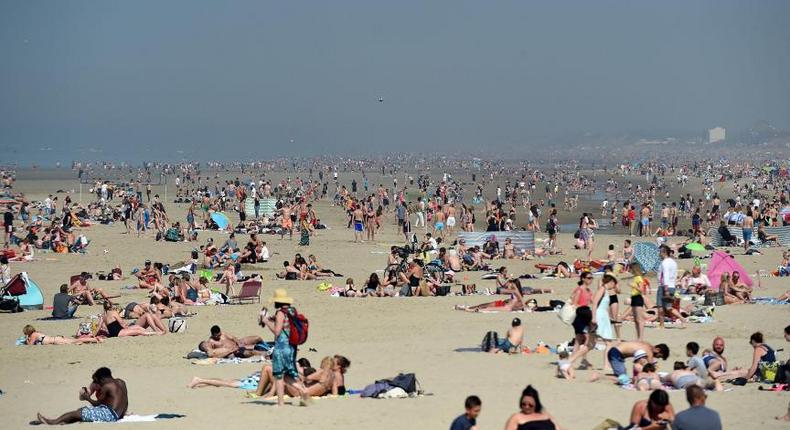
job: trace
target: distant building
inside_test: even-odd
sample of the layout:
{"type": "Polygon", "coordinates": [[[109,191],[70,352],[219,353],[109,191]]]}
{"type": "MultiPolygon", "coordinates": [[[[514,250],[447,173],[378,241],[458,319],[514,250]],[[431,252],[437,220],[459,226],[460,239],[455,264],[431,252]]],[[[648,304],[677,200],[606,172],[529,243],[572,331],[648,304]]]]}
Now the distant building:
{"type": "Polygon", "coordinates": [[[721,127],[716,127],[708,130],[708,143],[712,143],[721,142],[725,140],[726,136],[726,132],[725,128],[721,127]]]}

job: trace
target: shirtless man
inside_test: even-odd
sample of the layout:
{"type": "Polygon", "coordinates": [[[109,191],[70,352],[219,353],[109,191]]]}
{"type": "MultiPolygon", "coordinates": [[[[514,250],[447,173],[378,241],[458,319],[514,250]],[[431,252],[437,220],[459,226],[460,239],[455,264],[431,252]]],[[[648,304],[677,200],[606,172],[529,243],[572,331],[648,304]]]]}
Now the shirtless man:
{"type": "Polygon", "coordinates": [[[138,279],[138,284],[139,288],[146,288],[152,291],[154,291],[161,287],[161,278],[159,272],[152,265],[151,260],[146,260],[144,263],[144,268],[139,271],[136,275],[138,279]]]}
{"type": "Polygon", "coordinates": [[[503,258],[508,259],[512,259],[516,258],[516,251],[515,247],[512,242],[511,238],[506,238],[505,243],[503,246],[503,258]]]}
{"type": "Polygon", "coordinates": [[[113,378],[110,368],[102,367],[93,372],[90,388],[82,387],[79,394],[79,399],[89,402],[91,405],[66,413],[55,419],[47,419],[39,413],[36,420],[30,424],[46,424],[50,425],[69,424],[79,422],[115,422],[124,417],[128,408],[128,395],[125,380],[113,378]],[[95,392],[96,400],[90,398],[95,392]]]}
{"type": "Polygon", "coordinates": [[[725,348],[725,344],[724,339],[720,337],[716,337],[713,341],[711,350],[704,350],[702,356],[703,361],[707,367],[708,373],[713,379],[718,379],[726,374],[727,370],[727,358],[723,355],[725,348]]]}
{"type": "Polygon", "coordinates": [[[354,209],[352,213],[352,222],[354,230],[354,242],[364,242],[363,238],[364,222],[364,218],[365,216],[363,211],[358,204],[354,209]]]}
{"type": "Polygon", "coordinates": [[[445,255],[444,261],[443,263],[446,268],[448,268],[454,272],[459,272],[463,270],[462,262],[458,255],[457,251],[454,249],[449,249],[445,255]]]}
{"type": "Polygon", "coordinates": [[[264,352],[255,350],[254,348],[256,344],[263,342],[263,339],[259,336],[248,336],[241,338],[237,338],[229,334],[222,332],[219,326],[215,325],[211,327],[209,339],[200,343],[198,348],[202,351],[207,353],[211,358],[227,358],[232,357],[247,358],[256,355],[264,355],[264,352]]]}
{"type": "Polygon", "coordinates": [[[294,226],[292,221],[291,214],[292,208],[284,204],[281,210],[282,211],[281,230],[281,240],[283,239],[286,231],[287,231],[289,235],[289,239],[292,239],[294,226]]]}
{"type": "Polygon", "coordinates": [[[751,245],[750,241],[751,241],[752,234],[754,223],[753,214],[751,208],[749,208],[743,220],[742,229],[742,233],[744,241],[744,252],[748,251],[751,245]]]}
{"type": "Polygon", "coordinates": [[[508,330],[505,338],[500,340],[496,348],[489,351],[492,353],[498,353],[503,352],[505,353],[520,352],[523,341],[524,329],[519,318],[513,318],[510,329],[508,330]]]}
{"type": "Polygon", "coordinates": [[[439,237],[444,238],[445,222],[445,218],[446,216],[443,210],[442,206],[438,206],[435,212],[434,217],[434,231],[439,237]]]}
{"type": "Polygon", "coordinates": [[[654,346],[646,342],[634,341],[619,342],[611,348],[607,354],[608,359],[612,368],[614,374],[620,384],[627,384],[631,382],[631,378],[628,376],[625,365],[625,359],[629,357],[639,358],[643,357],[646,358],[648,363],[653,363],[655,359],[660,358],[666,360],[669,355],[669,348],[664,344],[659,344],[654,346]]]}
{"type": "Polygon", "coordinates": [[[99,296],[105,301],[112,303],[110,299],[102,289],[96,288],[92,288],[87,284],[88,274],[83,272],[71,285],[69,289],[72,296],[77,299],[83,300],[92,306],[95,305],[95,301],[94,297],[99,296]]]}

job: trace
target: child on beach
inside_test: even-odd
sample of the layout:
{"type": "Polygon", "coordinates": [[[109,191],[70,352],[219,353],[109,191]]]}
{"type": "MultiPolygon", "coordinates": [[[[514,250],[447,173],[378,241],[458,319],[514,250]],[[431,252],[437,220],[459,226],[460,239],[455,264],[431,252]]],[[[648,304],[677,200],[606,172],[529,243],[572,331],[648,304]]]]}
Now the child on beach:
{"type": "Polygon", "coordinates": [[[572,364],[569,359],[569,353],[565,350],[558,352],[559,359],[557,363],[557,377],[571,381],[575,379],[575,374],[573,369],[572,364]]]}

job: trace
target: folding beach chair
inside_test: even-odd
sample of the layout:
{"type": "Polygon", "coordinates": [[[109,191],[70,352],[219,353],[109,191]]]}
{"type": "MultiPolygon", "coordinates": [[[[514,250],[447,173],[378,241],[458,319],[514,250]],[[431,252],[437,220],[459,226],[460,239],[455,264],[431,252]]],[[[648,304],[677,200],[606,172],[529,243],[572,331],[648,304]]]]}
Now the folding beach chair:
{"type": "Polygon", "coordinates": [[[229,297],[228,301],[232,303],[241,303],[246,301],[250,301],[254,303],[260,303],[260,293],[262,286],[261,281],[257,280],[248,280],[242,284],[239,294],[229,297]]]}

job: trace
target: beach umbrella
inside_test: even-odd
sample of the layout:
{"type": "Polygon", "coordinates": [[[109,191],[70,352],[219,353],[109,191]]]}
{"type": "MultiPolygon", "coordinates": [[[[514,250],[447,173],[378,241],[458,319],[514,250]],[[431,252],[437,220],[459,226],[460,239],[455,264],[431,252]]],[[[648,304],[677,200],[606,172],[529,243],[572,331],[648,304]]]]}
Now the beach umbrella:
{"type": "Polygon", "coordinates": [[[211,219],[215,222],[220,230],[225,230],[230,225],[230,221],[228,217],[223,213],[219,212],[215,212],[211,214],[211,219]]]}
{"type": "Polygon", "coordinates": [[[740,278],[744,284],[750,287],[754,284],[749,275],[741,265],[737,262],[733,256],[722,251],[715,251],[712,255],[710,263],[708,267],[707,275],[710,281],[712,290],[718,290],[721,282],[721,275],[726,272],[731,274],[736,271],[740,273],[740,278]]]}
{"type": "Polygon", "coordinates": [[[705,251],[705,247],[703,245],[699,243],[694,242],[685,245],[686,249],[687,249],[691,251],[698,251],[703,252],[705,251]]]}
{"type": "Polygon", "coordinates": [[[639,242],[634,245],[634,257],[641,267],[643,272],[647,273],[652,271],[654,272],[658,270],[661,260],[659,254],[659,249],[656,244],[649,242],[639,242]]]}

